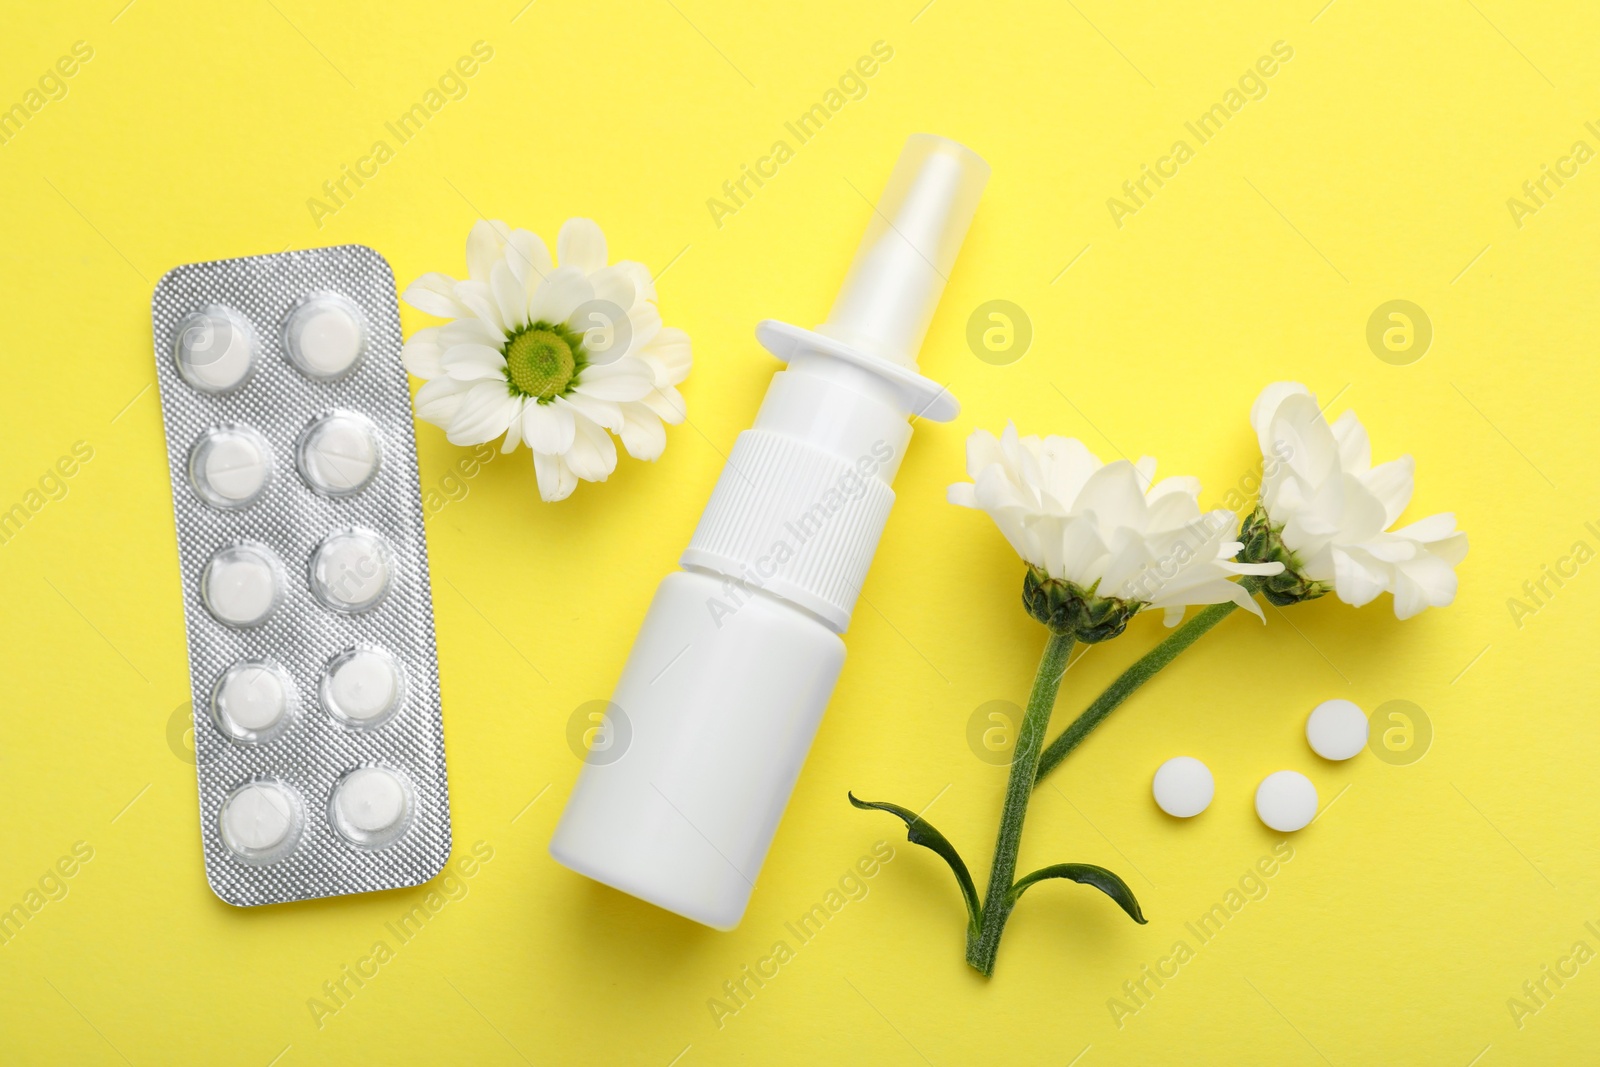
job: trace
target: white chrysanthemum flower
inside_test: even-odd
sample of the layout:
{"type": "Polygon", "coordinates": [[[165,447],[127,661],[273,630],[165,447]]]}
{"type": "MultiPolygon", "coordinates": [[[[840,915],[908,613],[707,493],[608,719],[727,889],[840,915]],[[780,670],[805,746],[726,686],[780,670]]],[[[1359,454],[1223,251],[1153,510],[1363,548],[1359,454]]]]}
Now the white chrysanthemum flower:
{"type": "Polygon", "coordinates": [[[580,480],[604,481],[615,468],[618,455],[610,434],[618,435],[631,457],[654,461],[666,447],[664,423],[681,424],[687,412],[677,388],[691,368],[690,338],[681,330],[662,326],[652,276],[642,263],[623,261],[607,266],[607,243],[597,223],[576,217],[564,223],[557,241],[558,268],[540,237],[497,221],[475,223],[466,245],[468,279],[459,281],[439,273],[424,274],[402,296],[418,310],[453,321],[417,331],[403,348],[405,368],[425,382],[415,398],[417,416],[444,429],[454,445],[482,444],[503,435],[505,453],[524,441],[531,448],[540,496],[548,502],[566,498],[580,480]]]}
{"type": "Polygon", "coordinates": [[[1385,591],[1393,594],[1396,617],[1406,619],[1428,607],[1451,604],[1458,585],[1454,569],[1469,549],[1466,534],[1457,529],[1453,514],[1441,512],[1395,530],[1390,529],[1410,503],[1414,484],[1414,460],[1408,455],[1373,467],[1368,434],[1353,411],[1346,411],[1330,427],[1312,394],[1300,383],[1282,382],[1269,385],[1253,404],[1251,416],[1265,459],[1260,506],[1244,526],[1249,558],[1282,560],[1288,568],[1280,580],[1266,583],[1265,594],[1281,604],[1334,592],[1352,606],[1363,606],[1385,591]]]}
{"type": "Polygon", "coordinates": [[[1001,438],[985,430],[974,431],[967,441],[967,469],[974,482],[950,485],[949,502],[986,511],[1030,569],[1023,594],[1031,614],[1059,632],[1073,632],[1079,640],[1094,641],[1117,636],[1134,613],[1145,608],[1163,609],[1167,626],[1177,625],[1187,606],[1230,601],[1261,615],[1260,608],[1234,576],[1279,574],[1282,564],[1233,562],[1242,545],[1233,539],[1236,516],[1227,510],[1200,511],[1198,479],[1175,476],[1154,484],[1155,459],[1103,463],[1079,440],[1060,437],[1021,437],[1009,422],[1001,438]]]}

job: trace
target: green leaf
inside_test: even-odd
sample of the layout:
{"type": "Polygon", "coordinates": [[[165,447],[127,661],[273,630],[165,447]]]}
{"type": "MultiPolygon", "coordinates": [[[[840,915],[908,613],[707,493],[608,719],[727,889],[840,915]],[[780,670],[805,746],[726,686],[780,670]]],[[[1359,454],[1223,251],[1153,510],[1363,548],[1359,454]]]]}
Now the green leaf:
{"type": "Polygon", "coordinates": [[[1046,879],[1061,878],[1092,886],[1106,893],[1137,923],[1143,924],[1147,922],[1132,891],[1120,877],[1106,869],[1092,864],[1060,863],[1039,869],[1018,880],[1008,893],[1008,899],[1013,904],[1029,886],[1046,879]]]}
{"type": "Polygon", "coordinates": [[[972,931],[978,930],[981,918],[981,908],[973,880],[966,865],[955,848],[943,834],[912,810],[892,803],[863,801],[848,793],[851,804],[860,809],[886,811],[902,819],[907,824],[907,840],[932,850],[945,860],[952,870],[958,882],[969,913],[969,925],[972,931]]]}

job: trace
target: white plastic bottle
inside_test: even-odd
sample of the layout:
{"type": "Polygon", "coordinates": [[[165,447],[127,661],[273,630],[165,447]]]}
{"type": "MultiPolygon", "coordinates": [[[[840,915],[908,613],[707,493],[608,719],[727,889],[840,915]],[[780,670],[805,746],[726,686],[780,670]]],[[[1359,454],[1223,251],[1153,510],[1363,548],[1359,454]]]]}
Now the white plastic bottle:
{"type": "Polygon", "coordinates": [[[911,435],[910,416],[948,422],[959,406],[941,386],[916,372],[917,353],[989,175],[984,160],[956,142],[920,133],[909,138],[826,323],[813,332],[769,319],[759,325],[756,337],[788,366],[774,376],[753,427],[739,436],[688,548],[656,593],[609,707],[607,748],[591,751],[551,842],[552,857],[575,871],[706,925],[731,930],[739,921],[844,662],[843,634],[893,502],[891,484],[911,435]]]}

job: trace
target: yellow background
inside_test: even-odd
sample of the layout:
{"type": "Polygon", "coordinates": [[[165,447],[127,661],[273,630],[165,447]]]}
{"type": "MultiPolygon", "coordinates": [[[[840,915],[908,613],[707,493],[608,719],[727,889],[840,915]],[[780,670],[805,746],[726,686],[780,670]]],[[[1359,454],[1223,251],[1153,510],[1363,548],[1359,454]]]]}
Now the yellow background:
{"type": "MultiPolygon", "coordinates": [[[[685,0],[318,4],[289,0],[213,5],[107,0],[11,10],[0,44],[0,107],[19,101],[78,40],[94,55],[0,152],[6,389],[0,390],[0,507],[10,508],[79,440],[95,455],[0,551],[0,638],[11,686],[0,753],[0,906],[10,907],[80,840],[94,857],[0,952],[0,1059],[15,1063],[956,1063],[1483,1064],[1594,1062],[1600,963],[1589,962],[1518,1028],[1506,1002],[1600,926],[1593,646],[1600,580],[1583,567],[1519,627],[1506,602],[1581,539],[1600,549],[1594,476],[1600,162],[1589,162],[1519,228],[1505,202],[1600,124],[1600,17],[1582,3],[1303,1],[1262,12],[1139,2],[742,5],[685,0]],[[356,241],[380,249],[403,282],[431,269],[463,274],[465,234],[480,214],[553,235],[570,214],[599,219],[614,252],[657,270],[663,314],[695,339],[688,416],[655,466],[625,460],[608,483],[541,505],[526,452],[494,461],[429,522],[457,856],[481,840],[494,852],[467,887],[320,1029],[306,1003],[425,895],[422,889],[241,911],[215,900],[203,879],[193,770],[168,728],[189,687],[162,427],[153,382],[149,295],[157,277],[179,263],[356,241]],[[775,364],[752,340],[758,319],[821,320],[906,134],[922,129],[959,139],[989,160],[994,174],[921,358],[965,405],[954,425],[921,424],[896,488],[900,498],[848,637],[849,662],[742,926],[717,934],[588,882],[554,864],[544,848],[579,766],[565,739],[573,709],[609,694],[656,581],[674,566],[736,434],[749,425],[775,364]],[[1208,505],[1245,479],[1257,457],[1246,411],[1263,384],[1286,377],[1362,414],[1379,458],[1414,453],[1419,485],[1410,518],[1453,509],[1472,538],[1456,605],[1398,624],[1387,599],[1357,612],[1329,598],[1257,621],[1237,614],[1120,712],[1036,796],[1020,869],[1068,859],[1101,863],[1127,876],[1152,921],[1138,928],[1092,890],[1056,882],[1034,889],[1011,921],[991,983],[963,964],[960,899],[939,860],[906,844],[889,816],[849,809],[845,791],[922,806],[983,878],[1005,773],[968,749],[967,721],[982,703],[1024,698],[1044,635],[1018,608],[1019,564],[984,517],[944,503],[973,427],[1061,433],[1202,477],[1208,505]],[[1267,887],[1119,1029],[1106,1006],[1279,841],[1251,813],[1254,783],[1282,766],[1308,772],[1328,804],[1267,887]],[[1413,764],[1319,762],[1302,740],[1305,713],[1333,696],[1416,702],[1434,725],[1432,751],[1413,764]],[[717,1028],[706,1004],[882,838],[896,856],[749,1004],[717,1028]],[[894,59],[720,229],[705,204],[880,39],[894,59]],[[317,224],[306,204],[480,39],[494,56],[339,212],[317,224]],[[1182,825],[1153,808],[1149,775],[1179,752],[1206,759],[1218,778],[1212,810],[1182,825]],[[964,341],[968,315],[992,298],[1025,308],[1035,334],[1027,355],[1006,367],[980,361],[964,341]],[[1421,361],[1393,367],[1366,346],[1368,315],[1395,297],[1424,307],[1436,336],[1421,361]],[[1281,39],[1295,54],[1208,145],[1183,129],[1281,39]],[[1197,155],[1120,229],[1105,202],[1181,137],[1197,155]]],[[[1058,724],[1160,635],[1159,619],[1143,618],[1068,674],[1058,724]]],[[[424,487],[435,488],[465,453],[420,427],[424,487]]]]}

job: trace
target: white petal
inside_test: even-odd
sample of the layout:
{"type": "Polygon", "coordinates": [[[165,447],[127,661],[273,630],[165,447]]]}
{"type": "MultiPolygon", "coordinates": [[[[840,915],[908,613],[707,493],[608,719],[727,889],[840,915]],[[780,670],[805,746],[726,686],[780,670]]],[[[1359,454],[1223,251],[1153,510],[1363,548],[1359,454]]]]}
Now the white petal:
{"type": "Polygon", "coordinates": [[[613,267],[588,276],[594,289],[594,296],[581,303],[566,320],[566,326],[584,337],[584,349],[591,363],[611,363],[627,355],[636,355],[655,338],[661,329],[661,316],[654,305],[634,301],[634,283],[626,273],[613,267]]]}
{"type": "Polygon", "coordinates": [[[447,348],[457,344],[474,343],[498,349],[506,339],[505,333],[489,323],[474,317],[455,319],[439,328],[438,338],[442,347],[447,348]]]}
{"type": "Polygon", "coordinates": [[[1329,526],[1336,543],[1353,544],[1379,539],[1388,522],[1385,502],[1376,495],[1355,475],[1342,475],[1337,482],[1331,479],[1327,484],[1329,488],[1325,504],[1334,511],[1329,526]],[[1332,491],[1337,484],[1337,492],[1332,491]]]}
{"type": "Polygon", "coordinates": [[[637,292],[634,273],[621,264],[597,270],[588,277],[593,288],[595,299],[607,301],[615,306],[620,314],[625,314],[634,307],[637,299],[637,292]]]}
{"type": "Polygon", "coordinates": [[[947,487],[947,499],[949,503],[963,507],[975,509],[979,507],[974,486],[971,482],[953,483],[947,487]]]}
{"type": "Polygon", "coordinates": [[[615,402],[601,400],[575,392],[553,399],[553,404],[569,406],[580,424],[586,419],[615,433],[620,433],[624,424],[621,405],[615,402]]]}
{"type": "Polygon", "coordinates": [[[1229,598],[1232,602],[1248,610],[1264,623],[1266,622],[1265,615],[1257,601],[1237,583],[1229,583],[1232,588],[1229,598]]]}
{"type": "Polygon", "coordinates": [[[1226,571],[1231,574],[1242,575],[1256,575],[1271,576],[1282,573],[1286,569],[1283,563],[1277,561],[1257,563],[1230,562],[1225,565],[1226,571]]]}
{"type": "Polygon", "coordinates": [[[529,446],[537,452],[552,454],[562,454],[571,447],[575,432],[573,411],[568,405],[552,402],[548,403],[531,403],[525,409],[523,419],[523,435],[529,446]]]}
{"type": "Polygon", "coordinates": [[[561,267],[576,266],[585,276],[605,267],[607,260],[607,247],[605,238],[598,224],[588,218],[573,218],[566,221],[559,232],[557,246],[557,258],[561,267]]]}
{"type": "Polygon", "coordinates": [[[1069,513],[1077,497],[1090,477],[1104,465],[1079,439],[1050,435],[1042,443],[1040,454],[1041,481],[1039,488],[1041,506],[1050,513],[1064,515],[1069,513]]]}
{"type": "MultiPolygon", "coordinates": [[[[1185,489],[1156,495],[1153,490],[1149,498],[1148,528],[1153,531],[1174,530],[1200,519],[1201,515],[1196,498],[1185,489]]],[[[1166,479],[1157,489],[1170,482],[1188,479],[1166,479]]]]}
{"type": "Polygon", "coordinates": [[[659,387],[643,398],[641,402],[666,423],[676,425],[683,423],[686,419],[686,403],[677,389],[671,386],[659,387]]]}
{"type": "Polygon", "coordinates": [[[637,303],[628,313],[630,336],[630,352],[635,352],[653,343],[662,328],[662,321],[660,313],[656,306],[650,303],[637,303]]]}
{"type": "Polygon", "coordinates": [[[993,464],[979,471],[974,484],[976,495],[981,507],[994,512],[1012,509],[1033,513],[1039,512],[1037,493],[1030,491],[1031,487],[1019,484],[1019,479],[1014,479],[1005,465],[993,464]]]}
{"type": "Polygon", "coordinates": [[[682,329],[667,327],[658,332],[654,340],[639,352],[639,357],[649,363],[654,374],[656,386],[675,385],[687,378],[692,366],[692,354],[690,338],[682,329]]]}
{"type": "Polygon", "coordinates": [[[564,325],[580,335],[588,364],[595,365],[611,363],[637,350],[642,344],[635,332],[634,320],[616,304],[597,296],[578,305],[568,317],[564,325]]]}
{"type": "Polygon", "coordinates": [[[965,442],[966,467],[969,477],[976,481],[980,474],[991,466],[1003,464],[1004,458],[998,438],[991,432],[982,428],[973,430],[965,442]]]}
{"type": "Polygon", "coordinates": [[[503,391],[507,364],[505,358],[495,349],[477,344],[459,344],[446,349],[441,356],[440,363],[444,371],[451,377],[461,381],[474,381],[496,379],[501,382],[503,391]]]}
{"type": "Polygon", "coordinates": [[[455,291],[456,299],[474,315],[502,333],[506,332],[507,325],[500,313],[499,306],[486,282],[467,281],[457,283],[455,291]]]}
{"type": "Polygon", "coordinates": [[[426,380],[438,377],[443,373],[439,360],[443,350],[440,340],[440,327],[428,327],[415,332],[403,347],[401,355],[403,367],[412,375],[426,380]]]}
{"type": "Polygon", "coordinates": [[[1273,417],[1268,430],[1269,445],[1263,450],[1263,456],[1277,456],[1292,475],[1318,485],[1341,472],[1339,449],[1332,431],[1323,418],[1314,397],[1301,393],[1292,393],[1284,398],[1273,417]]]}
{"type": "Polygon", "coordinates": [[[1341,600],[1355,607],[1364,606],[1392,585],[1393,578],[1391,568],[1373,559],[1364,552],[1336,549],[1333,554],[1335,591],[1341,600]]]}
{"type": "Polygon", "coordinates": [[[1147,500],[1152,503],[1172,495],[1185,496],[1194,504],[1198,515],[1198,500],[1201,489],[1200,479],[1190,476],[1172,476],[1152,485],[1147,492],[1147,500]]]}
{"type": "Polygon", "coordinates": [[[509,394],[504,382],[482,381],[471,385],[467,390],[461,405],[448,429],[447,438],[452,444],[469,445],[486,443],[506,433],[514,417],[520,409],[520,399],[509,394]]]}
{"type": "Polygon", "coordinates": [[[1468,553],[1469,545],[1467,536],[1465,532],[1458,532],[1447,538],[1428,544],[1427,547],[1431,554],[1453,567],[1458,566],[1468,553]]]}
{"type": "Polygon", "coordinates": [[[504,255],[504,259],[514,276],[523,287],[524,301],[555,268],[547,247],[540,236],[519,228],[510,235],[504,255]]]}
{"type": "Polygon", "coordinates": [[[1427,543],[1443,540],[1457,533],[1454,514],[1446,512],[1430,516],[1393,531],[1394,535],[1427,543]]]}
{"type": "Polygon", "coordinates": [[[533,457],[537,483],[542,501],[551,502],[562,500],[570,496],[576,486],[578,479],[560,456],[548,455],[535,451],[533,457]]]}
{"type": "Polygon", "coordinates": [[[1398,618],[1405,619],[1419,613],[1428,606],[1446,606],[1453,602],[1457,591],[1458,579],[1452,566],[1439,558],[1427,555],[1399,566],[1395,592],[1395,611],[1398,618]]]}
{"type": "Polygon", "coordinates": [[[579,306],[592,297],[592,288],[578,269],[564,266],[553,271],[537,288],[529,301],[528,318],[529,322],[564,323],[579,306]]]}
{"type": "Polygon", "coordinates": [[[1139,473],[1133,464],[1125,460],[1118,460],[1105,466],[1090,477],[1074,504],[1074,511],[1093,512],[1098,516],[1103,537],[1122,527],[1144,530],[1147,510],[1139,473]]]}
{"type": "MultiPolygon", "coordinates": [[[[1077,517],[1061,525],[1061,536],[1052,543],[1046,543],[1041,546],[1049,555],[1048,573],[1053,577],[1071,579],[1086,588],[1102,576],[1109,552],[1100,534],[1093,514],[1077,517]]],[[[1038,562],[1023,555],[1028,562],[1038,562]]]]}
{"type": "Polygon", "coordinates": [[[528,294],[520,281],[516,279],[507,263],[502,259],[494,265],[490,273],[490,289],[503,322],[509,330],[516,330],[527,324],[528,294]]]}
{"type": "Polygon", "coordinates": [[[619,436],[629,454],[637,460],[654,461],[663,453],[666,443],[666,433],[662,420],[641,404],[627,404],[622,407],[624,423],[619,436]]]}
{"type": "Polygon", "coordinates": [[[1112,549],[1101,575],[1102,588],[1106,594],[1149,602],[1154,601],[1159,594],[1158,590],[1171,575],[1163,573],[1147,542],[1133,530],[1124,527],[1119,529],[1112,542],[1112,549]]]}
{"type": "Polygon", "coordinates": [[[577,477],[589,481],[604,481],[615,468],[617,457],[614,441],[605,429],[587,418],[579,416],[575,421],[575,435],[572,447],[564,456],[565,461],[577,477]]]}
{"type": "Polygon", "coordinates": [[[1353,473],[1362,473],[1371,467],[1371,452],[1368,434],[1353,410],[1346,410],[1333,424],[1331,428],[1338,445],[1342,470],[1353,473]]]}
{"type": "Polygon", "coordinates": [[[401,296],[404,301],[417,309],[434,316],[444,318],[458,318],[472,314],[455,296],[456,280],[440,273],[428,273],[420,277],[409,286],[401,296]]]}
{"type": "Polygon", "coordinates": [[[1414,484],[1414,462],[1411,456],[1405,455],[1359,474],[1360,483],[1380,502],[1384,510],[1384,529],[1396,521],[1408,505],[1413,494],[1414,484]]]}
{"type": "Polygon", "coordinates": [[[414,403],[417,416],[425,421],[445,429],[449,427],[461,407],[464,396],[469,386],[448,377],[440,377],[427,382],[417,390],[414,403]]]}
{"type": "Polygon", "coordinates": [[[517,442],[522,439],[523,411],[539,406],[524,397],[517,397],[517,407],[506,423],[506,439],[501,444],[501,454],[512,453],[517,450],[517,442]]]}
{"type": "Polygon", "coordinates": [[[654,389],[653,376],[649,366],[638,359],[624,358],[614,362],[584,367],[572,391],[597,399],[624,402],[641,400],[654,389]]]}
{"type": "Polygon", "coordinates": [[[1140,487],[1148,491],[1154,484],[1154,478],[1157,462],[1154,457],[1143,456],[1134,464],[1140,487]]]}
{"type": "Polygon", "coordinates": [[[471,228],[466,248],[466,256],[469,278],[482,284],[490,281],[492,268],[500,259],[510,231],[506,224],[498,220],[491,221],[479,219],[471,228]]]}
{"type": "Polygon", "coordinates": [[[612,265],[621,270],[626,271],[632,278],[638,300],[656,301],[657,293],[653,277],[648,267],[638,261],[624,260],[612,265]]]}
{"type": "Polygon", "coordinates": [[[1276,382],[1267,386],[1253,403],[1250,415],[1251,426],[1256,430],[1263,455],[1273,455],[1272,441],[1269,435],[1270,426],[1284,400],[1293,395],[1311,396],[1308,389],[1302,384],[1295,382],[1276,382]]]}

